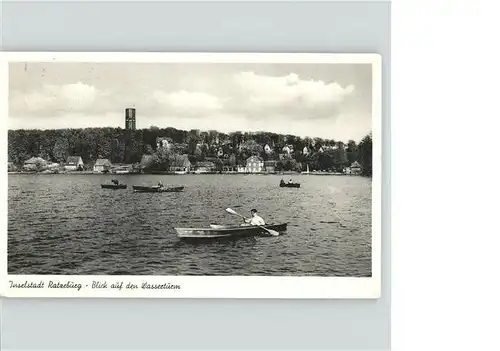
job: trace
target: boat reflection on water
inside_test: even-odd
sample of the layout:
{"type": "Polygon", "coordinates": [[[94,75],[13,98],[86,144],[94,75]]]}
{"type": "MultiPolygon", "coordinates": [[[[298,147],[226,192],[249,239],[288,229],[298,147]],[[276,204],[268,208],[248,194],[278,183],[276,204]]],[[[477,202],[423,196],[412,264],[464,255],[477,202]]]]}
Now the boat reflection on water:
{"type": "Polygon", "coordinates": [[[159,186],[133,186],[134,193],[135,192],[150,193],[154,193],[175,192],[182,192],[184,188],[184,186],[175,187],[167,188],[159,186]]]}

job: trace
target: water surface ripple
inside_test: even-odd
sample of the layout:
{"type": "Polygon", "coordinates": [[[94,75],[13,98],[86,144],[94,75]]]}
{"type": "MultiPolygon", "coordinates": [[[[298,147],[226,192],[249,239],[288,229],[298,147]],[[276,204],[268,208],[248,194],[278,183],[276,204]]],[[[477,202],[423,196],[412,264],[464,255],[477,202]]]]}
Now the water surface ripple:
{"type": "Polygon", "coordinates": [[[93,275],[244,275],[371,277],[371,180],[360,177],[322,176],[301,175],[292,177],[302,184],[300,189],[280,188],[278,184],[281,177],[272,175],[186,175],[182,176],[124,175],[116,177],[129,186],[127,190],[100,189],[100,183],[109,183],[111,177],[94,175],[9,175],[8,208],[8,274],[93,275]],[[178,240],[173,227],[205,227],[211,223],[228,224],[240,223],[241,219],[224,212],[228,206],[247,216],[251,208],[257,208],[267,223],[288,222],[287,234],[277,237],[262,237],[233,240],[189,243],[178,240]],[[151,185],[161,180],[166,185],[185,185],[185,191],[181,193],[147,194],[133,193],[132,185],[151,185]]]}

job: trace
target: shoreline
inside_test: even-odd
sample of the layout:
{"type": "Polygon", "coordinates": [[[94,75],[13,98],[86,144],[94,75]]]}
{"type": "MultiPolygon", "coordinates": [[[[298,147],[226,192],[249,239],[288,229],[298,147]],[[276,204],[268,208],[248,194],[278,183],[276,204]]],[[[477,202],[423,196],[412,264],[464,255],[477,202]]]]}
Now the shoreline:
{"type": "Polygon", "coordinates": [[[177,174],[172,172],[156,173],[128,173],[120,174],[87,172],[83,171],[81,172],[68,172],[54,173],[32,172],[8,172],[8,175],[44,176],[65,175],[72,176],[76,175],[97,176],[128,176],[151,175],[180,176],[195,176],[218,175],[229,175],[236,176],[238,175],[243,176],[247,175],[270,176],[343,176],[357,176],[364,177],[359,174],[328,173],[325,172],[311,173],[306,174],[297,172],[298,173],[239,173],[225,172],[219,173],[215,172],[199,173],[193,173],[177,174]]]}

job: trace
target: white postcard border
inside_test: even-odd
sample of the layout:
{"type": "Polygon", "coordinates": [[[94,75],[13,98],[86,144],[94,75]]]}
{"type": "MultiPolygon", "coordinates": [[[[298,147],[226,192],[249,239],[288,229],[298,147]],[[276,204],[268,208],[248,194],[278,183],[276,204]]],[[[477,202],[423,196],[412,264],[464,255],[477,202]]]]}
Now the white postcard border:
{"type": "Polygon", "coordinates": [[[63,52],[0,52],[0,88],[1,130],[4,136],[0,145],[0,180],[3,187],[1,203],[0,256],[0,295],[8,297],[66,297],[70,298],[89,297],[132,298],[268,298],[317,299],[344,298],[379,298],[381,291],[381,271],[382,165],[382,57],[377,54],[320,54],[298,53],[117,53],[63,52]],[[71,275],[67,276],[55,275],[9,275],[7,269],[7,206],[8,178],[7,171],[8,63],[16,61],[27,62],[91,62],[196,63],[306,63],[313,64],[368,63],[372,64],[372,134],[373,145],[372,206],[372,278],[339,277],[293,277],[249,276],[96,276],[71,275]],[[96,282],[105,283],[107,288],[91,288],[96,282]],[[128,283],[138,287],[126,289],[128,283]],[[118,283],[116,288],[110,288],[114,283],[118,283]],[[35,287],[42,282],[44,287],[35,287]],[[118,288],[120,281],[123,288],[118,288]],[[12,285],[22,286],[17,288],[12,285]],[[78,283],[81,287],[78,291],[78,283]]]}

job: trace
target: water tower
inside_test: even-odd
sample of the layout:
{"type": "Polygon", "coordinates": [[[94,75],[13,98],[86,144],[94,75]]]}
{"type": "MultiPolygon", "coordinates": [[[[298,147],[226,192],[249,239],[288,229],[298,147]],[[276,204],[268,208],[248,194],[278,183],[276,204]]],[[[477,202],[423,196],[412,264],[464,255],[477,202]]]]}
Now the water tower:
{"type": "Polygon", "coordinates": [[[125,129],[130,130],[135,130],[136,128],[136,109],[134,108],[129,108],[125,109],[125,129]]]}

